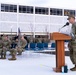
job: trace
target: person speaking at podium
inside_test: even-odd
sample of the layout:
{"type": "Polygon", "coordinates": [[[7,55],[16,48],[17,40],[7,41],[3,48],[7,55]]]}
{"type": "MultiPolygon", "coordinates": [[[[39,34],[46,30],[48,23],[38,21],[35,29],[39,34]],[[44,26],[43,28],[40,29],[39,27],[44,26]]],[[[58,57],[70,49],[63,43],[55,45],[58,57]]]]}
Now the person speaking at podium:
{"type": "Polygon", "coordinates": [[[72,24],[71,31],[70,35],[72,39],[70,41],[68,45],[70,53],[70,58],[72,62],[74,65],[74,67],[69,70],[74,71],[76,71],[76,27],[75,16],[71,15],[69,16],[68,16],[67,20],[70,21],[68,22],[72,24]]]}

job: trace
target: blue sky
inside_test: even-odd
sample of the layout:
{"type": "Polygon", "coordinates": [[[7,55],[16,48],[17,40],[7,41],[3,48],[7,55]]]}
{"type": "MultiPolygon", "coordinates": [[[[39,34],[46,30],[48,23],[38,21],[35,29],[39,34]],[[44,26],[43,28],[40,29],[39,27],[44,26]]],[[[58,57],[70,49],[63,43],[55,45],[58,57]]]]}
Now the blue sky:
{"type": "Polygon", "coordinates": [[[0,0],[0,2],[5,3],[3,2],[7,3],[11,3],[22,4],[28,5],[39,6],[44,6],[47,7],[45,6],[50,7],[54,7],[67,8],[72,8],[76,9],[76,0],[0,0]]]}

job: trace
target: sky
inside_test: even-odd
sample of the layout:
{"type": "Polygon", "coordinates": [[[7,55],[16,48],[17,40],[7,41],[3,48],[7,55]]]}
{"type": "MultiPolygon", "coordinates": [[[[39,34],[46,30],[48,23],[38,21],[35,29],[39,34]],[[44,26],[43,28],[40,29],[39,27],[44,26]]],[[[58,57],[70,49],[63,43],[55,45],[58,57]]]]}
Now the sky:
{"type": "Polygon", "coordinates": [[[76,9],[76,5],[75,7],[76,3],[76,0],[0,0],[1,3],[11,3],[22,4],[35,6],[39,6],[50,7],[54,7],[65,8],[69,8],[76,9]]]}

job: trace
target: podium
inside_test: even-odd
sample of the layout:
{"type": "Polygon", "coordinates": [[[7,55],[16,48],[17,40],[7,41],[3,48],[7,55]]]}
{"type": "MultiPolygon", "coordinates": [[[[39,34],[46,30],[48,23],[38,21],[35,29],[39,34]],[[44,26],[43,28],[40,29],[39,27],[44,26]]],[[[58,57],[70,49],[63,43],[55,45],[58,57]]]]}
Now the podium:
{"type": "Polygon", "coordinates": [[[52,37],[49,39],[54,40],[55,40],[56,46],[56,68],[53,70],[56,72],[61,72],[62,65],[63,66],[65,66],[65,57],[64,44],[65,39],[66,40],[70,40],[72,38],[69,36],[61,33],[55,32],[49,35],[52,37]]]}

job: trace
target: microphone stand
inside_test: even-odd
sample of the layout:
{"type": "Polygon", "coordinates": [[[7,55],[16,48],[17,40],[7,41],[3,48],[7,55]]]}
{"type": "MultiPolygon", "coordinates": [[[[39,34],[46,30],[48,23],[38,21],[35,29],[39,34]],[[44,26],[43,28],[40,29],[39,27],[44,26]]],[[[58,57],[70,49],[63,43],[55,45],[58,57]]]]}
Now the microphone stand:
{"type": "Polygon", "coordinates": [[[59,28],[58,32],[60,32],[60,30],[64,27],[60,27],[62,28],[59,28]]]}
{"type": "Polygon", "coordinates": [[[60,28],[59,29],[59,33],[60,31],[63,27],[64,27],[69,25],[68,21],[65,25],[60,28]]]}

